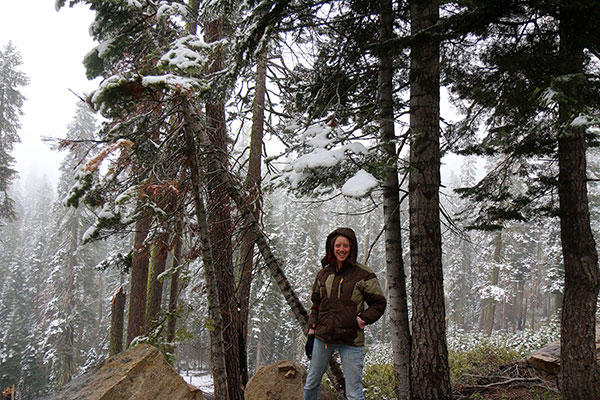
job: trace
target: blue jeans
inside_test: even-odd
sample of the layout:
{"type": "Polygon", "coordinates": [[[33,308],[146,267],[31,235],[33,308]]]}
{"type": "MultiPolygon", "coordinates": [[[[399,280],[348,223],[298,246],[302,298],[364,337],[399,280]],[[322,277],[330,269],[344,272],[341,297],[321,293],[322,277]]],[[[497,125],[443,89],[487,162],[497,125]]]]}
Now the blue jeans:
{"type": "Polygon", "coordinates": [[[360,346],[353,346],[337,344],[326,344],[315,337],[313,350],[305,385],[304,388],[304,400],[316,400],[323,375],[327,369],[329,360],[337,348],[340,355],[344,372],[345,380],[346,395],[348,400],[364,400],[362,381],[362,373],[364,362],[364,347],[360,346]]]}

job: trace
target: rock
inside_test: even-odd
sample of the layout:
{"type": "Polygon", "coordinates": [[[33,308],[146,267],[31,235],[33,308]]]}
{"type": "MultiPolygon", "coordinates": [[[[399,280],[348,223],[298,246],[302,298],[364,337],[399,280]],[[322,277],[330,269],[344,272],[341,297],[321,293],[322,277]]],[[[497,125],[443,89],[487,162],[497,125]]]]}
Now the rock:
{"type": "MultiPolygon", "coordinates": [[[[303,388],[307,373],[306,369],[301,365],[291,361],[283,360],[267,366],[262,366],[248,382],[245,391],[245,400],[303,400],[303,388]]],[[[335,400],[336,396],[334,392],[327,387],[322,385],[319,394],[319,400],[335,400]]]]}
{"type": "MultiPolygon", "coordinates": [[[[558,375],[560,372],[560,341],[557,341],[550,343],[540,349],[534,351],[528,356],[525,359],[530,365],[537,369],[553,375],[558,375]]],[[[600,325],[597,325],[596,330],[596,358],[600,363],[600,325]]]]}
{"type": "Polygon", "coordinates": [[[43,399],[46,400],[123,400],[127,399],[144,400],[164,399],[173,400],[205,400],[200,390],[186,383],[184,379],[169,365],[160,352],[153,346],[146,344],[140,344],[124,352],[107,359],[104,363],[67,384],[58,392],[43,399]]]}
{"type": "Polygon", "coordinates": [[[548,344],[540,349],[533,351],[530,355],[526,357],[526,361],[535,368],[553,375],[558,375],[560,371],[560,342],[556,341],[548,344]]]}

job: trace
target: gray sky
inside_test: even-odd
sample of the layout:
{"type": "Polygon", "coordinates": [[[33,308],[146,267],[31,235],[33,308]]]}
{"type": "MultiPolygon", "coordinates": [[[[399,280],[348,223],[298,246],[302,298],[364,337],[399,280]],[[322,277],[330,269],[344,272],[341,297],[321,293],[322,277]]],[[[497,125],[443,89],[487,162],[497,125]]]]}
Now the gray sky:
{"type": "Polygon", "coordinates": [[[80,94],[89,92],[95,88],[97,84],[87,80],[82,62],[84,55],[93,48],[95,44],[89,35],[88,28],[93,19],[93,12],[81,5],[72,8],[66,7],[57,12],[53,0],[0,0],[0,45],[2,49],[11,40],[21,54],[23,61],[21,68],[30,78],[30,84],[21,91],[28,98],[23,108],[24,114],[21,118],[22,127],[19,133],[22,143],[18,145],[13,154],[17,160],[17,167],[23,180],[27,181],[32,175],[37,177],[45,174],[54,185],[57,178],[57,168],[62,156],[58,153],[50,150],[48,145],[39,139],[43,136],[64,137],[65,128],[73,118],[77,98],[70,90],[80,94]]]}

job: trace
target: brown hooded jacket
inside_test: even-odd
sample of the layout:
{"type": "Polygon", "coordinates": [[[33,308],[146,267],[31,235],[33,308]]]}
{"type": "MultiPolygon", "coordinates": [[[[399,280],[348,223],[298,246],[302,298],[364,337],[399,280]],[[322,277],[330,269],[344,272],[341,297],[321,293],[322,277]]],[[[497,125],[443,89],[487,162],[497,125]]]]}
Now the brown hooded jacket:
{"type": "Polygon", "coordinates": [[[356,261],[358,245],[354,231],[349,228],[338,228],[328,235],[326,241],[326,254],[321,262],[323,267],[318,273],[313,286],[311,298],[312,302],[311,313],[309,319],[309,327],[315,329],[315,334],[318,339],[329,344],[341,344],[357,346],[364,346],[364,330],[359,328],[356,317],[360,316],[367,324],[372,324],[382,316],[386,306],[386,301],[376,276],[372,270],[356,261]],[[334,240],[340,235],[347,237],[351,244],[350,254],[338,271],[333,251],[334,240]],[[366,303],[368,308],[364,309],[366,303]]]}

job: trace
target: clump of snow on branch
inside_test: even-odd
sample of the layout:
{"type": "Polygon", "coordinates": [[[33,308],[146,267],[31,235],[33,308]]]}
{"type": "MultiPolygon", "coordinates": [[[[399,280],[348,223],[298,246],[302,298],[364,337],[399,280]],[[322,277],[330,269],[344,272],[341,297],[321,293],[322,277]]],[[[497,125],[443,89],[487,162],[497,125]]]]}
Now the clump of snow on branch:
{"type": "Polygon", "coordinates": [[[102,58],[106,56],[112,45],[115,41],[115,40],[111,38],[103,41],[91,50],[90,53],[95,52],[97,52],[98,56],[98,57],[102,58]]]}
{"type": "Polygon", "coordinates": [[[138,0],[125,0],[125,4],[130,7],[138,8],[142,8],[143,6],[142,2],[138,0]]]}
{"type": "Polygon", "coordinates": [[[184,70],[191,68],[197,68],[208,62],[207,54],[211,47],[211,46],[194,35],[189,35],[175,41],[167,53],[162,56],[159,62],[164,65],[175,67],[184,70]]]}
{"type": "Polygon", "coordinates": [[[97,90],[95,90],[91,98],[92,103],[96,105],[101,105],[102,101],[101,100],[105,93],[110,90],[118,87],[122,85],[128,81],[126,77],[117,74],[110,77],[101,82],[97,90]]]}
{"type": "Polygon", "coordinates": [[[540,101],[543,106],[549,106],[554,103],[556,102],[556,100],[560,94],[554,89],[552,88],[546,88],[542,93],[540,97],[540,101]]]}
{"type": "Polygon", "coordinates": [[[144,76],[142,79],[142,86],[164,85],[170,88],[170,89],[187,91],[195,88],[199,88],[201,85],[200,81],[196,79],[184,77],[172,74],[163,74],[165,75],[144,76]]]}
{"type": "Polygon", "coordinates": [[[187,9],[184,4],[176,3],[170,3],[163,0],[159,5],[156,14],[158,20],[160,21],[169,17],[172,16],[184,17],[187,16],[187,9]]]}
{"type": "Polygon", "coordinates": [[[506,290],[498,286],[494,285],[489,285],[484,287],[479,290],[480,299],[491,299],[497,302],[500,302],[507,298],[506,290]]]}
{"type": "Polygon", "coordinates": [[[343,185],[341,190],[343,195],[351,197],[356,197],[358,198],[363,197],[371,191],[378,186],[379,183],[375,177],[367,172],[365,170],[361,169],[351,178],[343,185]]]}
{"type": "Polygon", "coordinates": [[[344,159],[344,153],[340,149],[328,150],[321,148],[317,148],[310,153],[300,156],[293,164],[293,169],[299,173],[308,168],[329,167],[334,166],[344,159]]]}
{"type": "MultiPolygon", "coordinates": [[[[311,171],[336,167],[354,155],[368,155],[369,151],[364,145],[358,142],[345,143],[340,145],[345,136],[339,127],[333,127],[321,122],[309,126],[302,131],[297,124],[292,122],[285,130],[290,131],[297,131],[300,142],[309,150],[290,163],[286,170],[286,177],[292,188],[296,188],[306,179],[311,177],[311,171]]],[[[360,170],[343,185],[342,194],[353,197],[362,197],[374,188],[378,183],[374,177],[364,170],[360,170]]]]}

